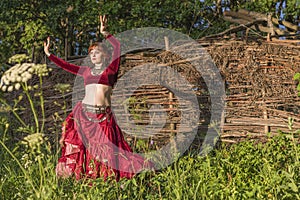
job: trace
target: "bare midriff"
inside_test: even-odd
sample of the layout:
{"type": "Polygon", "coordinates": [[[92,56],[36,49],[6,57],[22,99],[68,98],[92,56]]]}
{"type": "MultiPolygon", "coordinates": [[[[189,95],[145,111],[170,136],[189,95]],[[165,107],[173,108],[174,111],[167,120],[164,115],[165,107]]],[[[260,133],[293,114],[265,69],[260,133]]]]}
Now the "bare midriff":
{"type": "Polygon", "coordinates": [[[82,99],[82,103],[90,105],[99,106],[110,106],[111,104],[111,99],[112,87],[107,85],[101,84],[89,84],[85,86],[85,96],[83,100],[82,99]]]}

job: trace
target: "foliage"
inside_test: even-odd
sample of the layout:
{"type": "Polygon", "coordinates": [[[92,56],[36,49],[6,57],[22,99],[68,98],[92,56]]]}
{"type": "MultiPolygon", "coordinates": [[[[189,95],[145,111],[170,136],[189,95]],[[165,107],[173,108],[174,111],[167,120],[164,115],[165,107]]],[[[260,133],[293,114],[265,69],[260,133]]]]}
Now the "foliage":
{"type": "Polygon", "coordinates": [[[158,172],[146,172],[139,174],[131,180],[123,179],[119,182],[110,179],[105,182],[100,178],[95,180],[90,179],[77,181],[71,178],[58,180],[55,175],[56,154],[50,150],[47,142],[41,143],[36,140],[35,147],[39,147],[41,151],[31,150],[28,145],[25,152],[15,150],[7,145],[9,141],[0,141],[1,154],[0,173],[0,196],[5,199],[120,199],[299,199],[300,168],[299,155],[300,151],[298,133],[282,133],[272,138],[267,138],[265,144],[249,140],[230,146],[225,145],[212,151],[209,155],[203,157],[191,152],[166,168],[158,172]]]}
{"type": "Polygon", "coordinates": [[[44,131],[45,118],[44,99],[42,92],[43,77],[48,75],[49,70],[45,64],[41,64],[27,63],[28,56],[24,54],[19,54],[12,56],[9,60],[10,63],[15,63],[15,65],[3,73],[0,83],[0,87],[3,92],[12,92],[13,90],[17,90],[22,89],[23,93],[20,94],[18,98],[13,101],[9,101],[1,96],[0,101],[5,108],[6,111],[13,114],[17,120],[21,125],[16,130],[29,133],[43,133],[44,131]],[[23,99],[24,95],[28,100],[35,124],[34,126],[25,123],[20,114],[20,111],[25,110],[21,103],[23,99]],[[28,85],[28,81],[34,76],[38,76],[39,80],[38,84],[34,85],[35,86],[28,85]],[[37,107],[39,107],[41,112],[41,118],[37,111],[37,107]],[[40,119],[43,122],[40,125],[40,119]]]}
{"type": "Polygon", "coordinates": [[[294,76],[294,80],[297,81],[298,81],[298,85],[297,88],[298,92],[298,96],[300,96],[300,73],[296,73],[294,76]]]}
{"type": "Polygon", "coordinates": [[[252,0],[250,1],[244,1],[246,2],[240,6],[243,8],[245,8],[252,11],[255,11],[263,13],[271,13],[276,17],[281,20],[286,20],[291,22],[297,24],[297,19],[299,19],[300,11],[299,12],[300,6],[299,1],[295,0],[280,0],[282,1],[274,0],[252,0]]]}
{"type": "Polygon", "coordinates": [[[190,0],[168,0],[164,1],[152,0],[135,1],[131,0],[107,1],[100,0],[98,1],[69,0],[65,1],[53,0],[49,1],[27,0],[22,1],[12,0],[2,0],[0,4],[0,33],[1,37],[0,48],[0,63],[6,62],[7,58],[17,53],[26,53],[32,56],[32,62],[41,62],[43,59],[42,42],[48,35],[53,37],[53,49],[54,53],[63,56],[67,44],[68,56],[86,54],[86,50],[91,40],[100,40],[98,14],[107,14],[109,17],[109,30],[113,33],[118,33],[135,28],[144,27],[162,27],[172,29],[187,34],[196,39],[205,35],[220,32],[229,27],[229,24],[222,19],[223,11],[229,9],[233,10],[241,8],[264,13],[271,13],[281,19],[289,20],[291,22],[296,24],[299,19],[299,11],[300,6],[297,0],[258,0],[244,1],[222,0],[217,1],[213,0],[198,1],[190,0]]]}

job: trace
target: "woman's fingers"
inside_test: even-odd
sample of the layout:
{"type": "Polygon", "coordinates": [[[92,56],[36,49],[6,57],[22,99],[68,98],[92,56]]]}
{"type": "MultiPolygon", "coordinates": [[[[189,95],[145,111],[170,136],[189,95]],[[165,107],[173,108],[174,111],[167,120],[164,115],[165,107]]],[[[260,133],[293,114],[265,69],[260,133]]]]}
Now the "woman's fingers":
{"type": "Polygon", "coordinates": [[[106,15],[103,15],[103,23],[106,24],[107,22],[107,20],[106,15]]]}
{"type": "Polygon", "coordinates": [[[101,26],[100,24],[100,31],[102,34],[105,30],[106,32],[107,24],[107,19],[106,15],[100,15],[99,17],[101,26]]]}
{"type": "Polygon", "coordinates": [[[44,46],[48,48],[50,47],[50,37],[47,37],[47,41],[48,42],[44,41],[44,46]]]}
{"type": "Polygon", "coordinates": [[[50,44],[50,37],[48,35],[47,40],[47,45],[49,48],[50,44]]]}
{"type": "Polygon", "coordinates": [[[101,25],[102,24],[106,24],[107,23],[107,19],[106,15],[102,15],[104,16],[100,15],[99,17],[101,25]]]}
{"type": "Polygon", "coordinates": [[[50,53],[50,51],[49,53],[50,43],[50,36],[49,38],[48,36],[46,41],[44,41],[44,52],[45,52],[48,57],[50,53]]]}

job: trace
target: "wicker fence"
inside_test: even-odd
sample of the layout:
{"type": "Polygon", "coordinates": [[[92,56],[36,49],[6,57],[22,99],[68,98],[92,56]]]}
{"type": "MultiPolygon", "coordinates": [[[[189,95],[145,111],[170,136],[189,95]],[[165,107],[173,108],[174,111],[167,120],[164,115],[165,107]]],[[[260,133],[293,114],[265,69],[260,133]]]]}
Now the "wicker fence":
{"type": "MultiPolygon", "coordinates": [[[[210,55],[216,65],[219,69],[223,79],[226,90],[225,105],[225,111],[223,117],[223,124],[221,132],[221,139],[225,142],[236,142],[246,137],[251,137],[258,138],[265,137],[267,132],[276,133],[280,130],[284,132],[289,132],[289,118],[293,119],[293,129],[300,129],[300,97],[297,96],[296,83],[293,79],[294,74],[300,71],[300,46],[282,43],[275,43],[259,41],[255,41],[219,40],[211,41],[198,41],[210,55]]],[[[170,90],[165,87],[157,85],[146,85],[138,88],[131,96],[129,109],[125,109],[121,107],[115,110],[116,113],[125,114],[128,120],[134,120],[135,124],[145,125],[149,124],[149,115],[159,110],[166,113],[167,121],[165,125],[154,138],[159,141],[169,138],[176,133],[177,129],[180,125],[180,113],[178,110],[178,98],[170,90]],[[149,109],[149,105],[158,105],[153,109],[149,109]]],[[[175,69],[180,73],[192,84],[200,106],[199,133],[206,131],[210,121],[211,113],[211,100],[205,83],[200,73],[193,68],[190,63],[175,55],[167,51],[149,51],[137,52],[123,56],[120,68],[119,79],[129,70],[139,65],[146,63],[157,63],[163,66],[168,65],[175,69]]],[[[48,81],[45,85],[45,89],[49,88],[55,82],[63,82],[73,84],[74,76],[54,67],[53,75],[49,77],[48,81]]],[[[63,96],[53,95],[53,91],[45,92],[48,95],[47,102],[49,124],[53,123],[51,115],[55,110],[59,112],[58,107],[53,104],[54,101],[62,101],[63,98],[71,100],[72,92],[63,96]]],[[[113,94],[115,99],[120,95],[125,95],[128,88],[124,88],[123,92],[113,94]]],[[[70,61],[81,65],[82,58],[70,61]]],[[[69,111],[72,104],[68,104],[69,111]]],[[[146,78],[146,75],[140,79],[146,78]]]]}

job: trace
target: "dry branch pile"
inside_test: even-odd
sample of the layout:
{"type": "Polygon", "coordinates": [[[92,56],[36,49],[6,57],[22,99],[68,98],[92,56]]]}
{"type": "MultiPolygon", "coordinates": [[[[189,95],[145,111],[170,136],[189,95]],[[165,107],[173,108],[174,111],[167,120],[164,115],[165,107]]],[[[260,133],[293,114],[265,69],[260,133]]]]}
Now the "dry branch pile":
{"type": "Polygon", "coordinates": [[[212,45],[207,48],[215,62],[222,72],[226,82],[226,112],[225,123],[223,128],[222,139],[231,142],[231,139],[236,137],[240,138],[249,133],[255,137],[265,136],[265,133],[270,132],[275,133],[279,130],[288,132],[288,117],[294,118],[294,129],[300,129],[300,119],[299,115],[300,105],[300,98],[297,97],[296,84],[293,80],[294,74],[300,71],[300,51],[299,46],[269,43],[250,43],[246,44],[243,42],[228,42],[220,45],[212,45]]]}
{"type": "MultiPolygon", "coordinates": [[[[224,119],[224,125],[222,128],[222,140],[228,142],[235,142],[247,136],[255,138],[265,137],[268,132],[276,133],[279,129],[284,132],[289,132],[288,123],[290,117],[294,120],[293,130],[300,128],[300,119],[299,115],[300,105],[300,99],[297,95],[296,87],[296,83],[293,79],[294,74],[300,71],[300,50],[299,46],[259,41],[248,42],[240,41],[227,41],[211,41],[210,43],[199,41],[209,53],[223,76],[226,89],[226,103],[224,119]]],[[[161,64],[166,63],[184,75],[194,86],[201,109],[201,119],[199,120],[200,130],[205,131],[210,119],[210,97],[205,83],[198,72],[193,68],[189,62],[181,62],[183,59],[168,52],[162,52],[156,55],[149,57],[149,52],[132,55],[127,55],[121,68],[122,70],[120,76],[133,67],[142,63],[152,62],[161,64]]],[[[144,88],[143,97],[151,97],[146,103],[151,103],[152,99],[157,99],[156,103],[165,105],[165,109],[168,113],[170,111],[166,108],[175,102],[170,100],[168,92],[163,87],[160,93],[153,95],[152,88],[144,88]]],[[[174,122],[175,126],[168,125],[162,133],[161,138],[172,132],[176,132],[176,118],[170,118],[170,123],[174,122]]]]}

